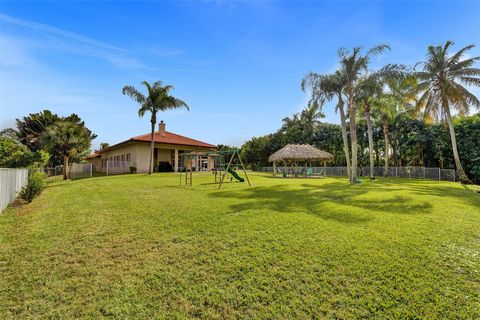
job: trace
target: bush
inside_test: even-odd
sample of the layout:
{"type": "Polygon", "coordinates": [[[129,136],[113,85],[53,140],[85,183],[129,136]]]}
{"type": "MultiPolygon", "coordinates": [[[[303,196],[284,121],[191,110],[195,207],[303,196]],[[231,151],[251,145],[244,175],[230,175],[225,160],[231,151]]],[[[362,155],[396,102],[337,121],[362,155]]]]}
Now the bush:
{"type": "Polygon", "coordinates": [[[130,169],[130,173],[136,173],[137,170],[135,166],[130,166],[129,169],[130,169]]]}
{"type": "Polygon", "coordinates": [[[29,203],[37,196],[42,192],[46,185],[46,174],[42,172],[34,171],[29,174],[27,186],[23,188],[20,194],[20,197],[25,200],[29,203]]]}

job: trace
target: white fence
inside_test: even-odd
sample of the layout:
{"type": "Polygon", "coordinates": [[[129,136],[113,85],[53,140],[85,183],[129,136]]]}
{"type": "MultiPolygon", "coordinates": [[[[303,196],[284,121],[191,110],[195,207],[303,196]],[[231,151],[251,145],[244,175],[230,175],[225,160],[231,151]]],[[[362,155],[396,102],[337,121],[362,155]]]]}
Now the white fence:
{"type": "Polygon", "coordinates": [[[88,178],[92,177],[93,169],[93,165],[90,163],[86,164],[74,164],[70,167],[69,176],[71,180],[75,180],[79,179],[88,178]]]}
{"type": "Polygon", "coordinates": [[[106,175],[123,174],[132,172],[133,168],[135,168],[135,164],[134,162],[124,161],[117,161],[111,160],[107,161],[106,162],[106,175]]]}
{"type": "MultiPolygon", "coordinates": [[[[384,176],[396,178],[404,178],[423,179],[449,181],[456,181],[456,173],[454,169],[429,168],[423,167],[389,167],[386,173],[384,167],[374,167],[374,175],[379,177],[384,176]]],[[[348,176],[347,167],[326,167],[326,176],[348,176]]],[[[277,167],[277,172],[281,174],[286,170],[287,174],[293,174],[303,175],[305,168],[303,167],[289,167],[285,168],[280,166],[281,167],[277,167]]],[[[356,173],[360,176],[369,176],[370,168],[368,167],[359,167],[356,173]]],[[[312,167],[313,175],[322,175],[317,173],[323,173],[324,167],[312,167]]],[[[263,167],[262,172],[273,172],[273,167],[263,167]]]]}
{"type": "Polygon", "coordinates": [[[11,203],[13,202],[22,188],[27,185],[28,181],[28,169],[20,169],[0,168],[0,213],[11,203]]]}

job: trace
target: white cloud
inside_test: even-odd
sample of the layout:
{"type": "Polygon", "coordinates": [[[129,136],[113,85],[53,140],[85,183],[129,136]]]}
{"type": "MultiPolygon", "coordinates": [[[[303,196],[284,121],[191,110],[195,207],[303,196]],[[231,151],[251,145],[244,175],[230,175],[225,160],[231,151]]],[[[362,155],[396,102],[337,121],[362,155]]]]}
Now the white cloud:
{"type": "Polygon", "coordinates": [[[89,45],[106,49],[111,50],[122,52],[127,52],[127,50],[122,48],[117,47],[107,43],[100,41],[72,32],[64,30],[51,26],[44,24],[34,22],[13,17],[0,13],[0,21],[3,22],[13,24],[35,30],[45,32],[73,40],[77,42],[82,42],[89,45]]]}

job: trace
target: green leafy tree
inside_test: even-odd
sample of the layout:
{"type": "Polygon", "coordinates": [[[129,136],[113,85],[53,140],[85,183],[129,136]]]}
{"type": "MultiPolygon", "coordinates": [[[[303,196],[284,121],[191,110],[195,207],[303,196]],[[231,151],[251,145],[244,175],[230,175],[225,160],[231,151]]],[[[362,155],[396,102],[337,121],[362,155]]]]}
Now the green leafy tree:
{"type": "Polygon", "coordinates": [[[179,108],[184,108],[189,109],[188,105],[183,101],[175,97],[170,95],[170,91],[174,89],[174,87],[170,85],[163,85],[162,81],[157,81],[152,85],[146,81],[141,82],[147,89],[147,95],[145,95],[133,86],[124,86],[122,91],[124,95],[126,95],[130,97],[140,105],[138,112],[139,116],[143,117],[146,113],[150,113],[151,133],[151,146],[149,166],[149,174],[151,174],[153,167],[153,163],[155,128],[157,120],[157,113],[179,108]]]}
{"type": "Polygon", "coordinates": [[[61,119],[59,116],[53,113],[49,110],[44,110],[37,113],[32,113],[26,116],[21,119],[16,119],[16,123],[18,134],[19,139],[21,143],[27,146],[30,150],[34,151],[38,150],[43,149],[43,145],[39,141],[42,134],[49,126],[55,123],[61,119]]]}
{"type": "Polygon", "coordinates": [[[436,120],[445,120],[448,125],[455,164],[460,181],[466,183],[471,182],[467,176],[461,163],[458,151],[457,142],[452,116],[452,107],[461,116],[468,114],[470,106],[480,108],[480,102],[476,96],[468,90],[465,86],[480,86],[480,69],[473,67],[475,63],[480,57],[465,58],[465,54],[475,46],[470,45],[463,48],[453,54],[449,52],[454,43],[448,40],[443,46],[429,46],[426,60],[420,63],[422,70],[414,73],[418,80],[417,91],[421,94],[417,101],[417,110],[423,110],[424,115],[428,118],[436,120]]]}
{"type": "Polygon", "coordinates": [[[0,132],[0,138],[10,139],[11,140],[17,142],[15,143],[20,143],[18,136],[18,131],[12,128],[7,128],[1,131],[0,132]]]}
{"type": "MultiPolygon", "coordinates": [[[[54,149],[51,145],[46,146],[41,138],[42,134],[47,130],[47,128],[55,124],[60,121],[66,121],[74,123],[84,128],[92,140],[96,137],[86,126],[84,121],[76,114],[72,114],[66,117],[61,117],[48,110],[44,110],[40,112],[30,114],[27,116],[16,120],[16,123],[18,131],[17,135],[20,142],[28,147],[31,151],[47,150],[50,155],[49,165],[59,165],[63,163],[63,158],[62,151],[54,149]]],[[[78,162],[82,160],[83,153],[71,158],[69,162],[78,162]]]]}
{"type": "Polygon", "coordinates": [[[8,138],[0,137],[0,167],[19,168],[36,168],[44,166],[48,163],[49,158],[49,154],[43,150],[31,151],[24,145],[19,143],[16,141],[8,138]]]}
{"type": "Polygon", "coordinates": [[[54,150],[62,155],[63,159],[63,178],[65,181],[68,177],[67,171],[72,158],[86,156],[89,151],[92,139],[90,131],[83,126],[76,122],[62,120],[55,123],[47,128],[40,138],[42,144],[51,150],[54,150]]]}

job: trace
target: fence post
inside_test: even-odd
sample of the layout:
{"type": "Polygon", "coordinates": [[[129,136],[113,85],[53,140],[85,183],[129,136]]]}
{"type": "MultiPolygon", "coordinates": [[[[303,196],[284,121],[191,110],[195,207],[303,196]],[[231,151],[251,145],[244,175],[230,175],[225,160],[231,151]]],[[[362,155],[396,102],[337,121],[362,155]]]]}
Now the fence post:
{"type": "Polygon", "coordinates": [[[425,172],[425,167],[423,167],[423,179],[427,178],[426,177],[425,172]]]}
{"type": "Polygon", "coordinates": [[[398,167],[395,167],[395,177],[398,178],[398,167]]]}
{"type": "Polygon", "coordinates": [[[440,182],[441,178],[441,170],[442,169],[438,168],[438,179],[440,182]]]}

